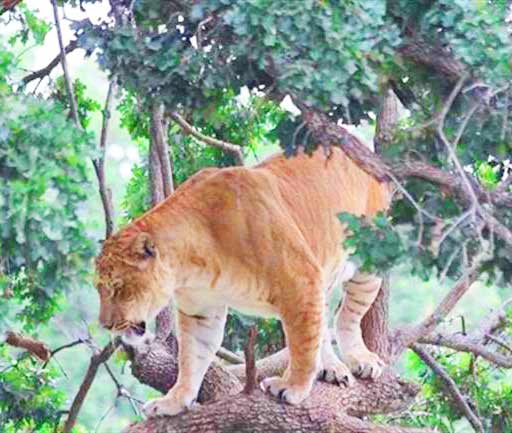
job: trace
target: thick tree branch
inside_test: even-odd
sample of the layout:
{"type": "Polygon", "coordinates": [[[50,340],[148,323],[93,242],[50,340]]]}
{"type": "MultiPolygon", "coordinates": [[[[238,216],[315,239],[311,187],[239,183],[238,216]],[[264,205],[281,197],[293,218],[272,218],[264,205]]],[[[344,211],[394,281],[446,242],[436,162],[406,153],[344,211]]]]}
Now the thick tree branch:
{"type": "Polygon", "coordinates": [[[179,113],[175,112],[171,112],[170,117],[182,128],[184,132],[191,135],[200,141],[204,142],[206,144],[216,147],[233,155],[238,165],[244,165],[243,154],[242,150],[240,146],[210,137],[203,134],[196,129],[185,120],[179,113]]]}
{"type": "Polygon", "coordinates": [[[27,351],[31,354],[43,361],[47,361],[51,355],[51,351],[45,343],[30,337],[25,336],[21,334],[11,331],[7,331],[4,342],[14,347],[23,349],[27,351]]]}
{"type": "MultiPolygon", "coordinates": [[[[22,78],[23,85],[26,85],[34,80],[41,79],[49,75],[53,70],[61,61],[61,54],[58,54],[48,65],[41,69],[33,72],[29,74],[22,78]]],[[[78,44],[77,40],[72,40],[65,48],[65,53],[68,54],[78,48],[78,44]]]]}
{"type": "MultiPolygon", "coordinates": [[[[273,354],[261,359],[256,362],[256,367],[259,377],[263,378],[282,374],[288,365],[289,357],[288,349],[285,348],[273,354]]],[[[246,369],[244,364],[237,365],[232,365],[227,367],[228,371],[242,381],[245,380],[246,369]]]]}
{"type": "Polygon", "coordinates": [[[259,392],[249,395],[243,395],[227,400],[222,400],[189,412],[185,414],[172,419],[166,418],[157,418],[133,425],[127,428],[123,433],[200,433],[204,432],[215,433],[235,432],[240,433],[270,433],[303,432],[309,431],[317,433],[433,433],[432,430],[385,426],[379,426],[345,414],[335,409],[331,405],[325,406],[323,400],[314,405],[308,407],[283,405],[270,399],[259,392]]]}
{"type": "Polygon", "coordinates": [[[417,38],[411,38],[399,48],[398,53],[409,60],[417,64],[423,65],[435,71],[451,82],[456,82],[463,76],[466,70],[465,66],[460,62],[452,57],[448,51],[440,48],[435,48],[417,38]]]}
{"type": "Polygon", "coordinates": [[[435,358],[426,351],[417,345],[413,345],[412,347],[414,351],[431,369],[440,379],[447,394],[453,401],[456,406],[468,420],[476,433],[485,433],[483,426],[481,421],[469,405],[466,397],[462,395],[462,393],[454,381],[445,370],[435,359],[435,358]]]}
{"type": "MultiPolygon", "coordinates": [[[[132,374],[142,383],[150,386],[158,390],[163,393],[167,392],[174,384],[177,380],[178,368],[178,349],[176,337],[171,332],[165,341],[155,340],[148,347],[143,350],[139,348],[129,348],[127,349],[132,361],[131,366],[132,374]]],[[[228,370],[221,367],[219,363],[213,363],[208,370],[205,377],[197,401],[202,402],[217,399],[222,396],[232,395],[242,391],[242,384],[240,380],[228,370]]]]}
{"type": "MultiPolygon", "coordinates": [[[[361,168],[380,181],[391,181],[390,174],[399,179],[414,177],[434,183],[453,193],[457,197],[462,198],[466,203],[470,202],[462,182],[458,175],[441,169],[421,161],[408,161],[388,162],[369,150],[366,145],[344,128],[335,124],[325,114],[312,110],[305,110],[302,114],[304,119],[319,144],[327,146],[336,145],[343,149],[350,158],[354,160],[361,168]]],[[[480,203],[485,203],[512,208],[512,194],[501,191],[487,191],[474,182],[473,187],[480,203]]]]}
{"type": "Polygon", "coordinates": [[[102,350],[91,357],[89,367],[69,410],[69,414],[64,426],[64,433],[70,433],[76,422],[79,413],[89,390],[96,376],[99,367],[108,360],[118,347],[120,343],[118,340],[114,340],[105,346],[102,350]]]}
{"type": "MultiPolygon", "coordinates": [[[[245,402],[245,397],[233,395],[241,392],[246,368],[244,364],[225,369],[215,362],[207,372],[198,399],[203,404],[190,412],[172,419],[165,419],[169,430],[163,430],[152,420],[127,431],[150,431],[154,433],[172,431],[202,432],[204,425],[209,424],[211,432],[222,431],[259,432],[259,423],[252,424],[250,413],[261,413],[262,417],[275,417],[276,426],[282,427],[285,418],[294,423],[292,418],[305,419],[321,412],[329,417],[346,410],[349,415],[363,416],[372,413],[385,413],[405,408],[418,391],[418,387],[405,383],[389,372],[376,382],[358,381],[354,387],[348,388],[317,382],[313,393],[302,406],[295,408],[277,402],[257,391],[253,392],[250,397],[256,396],[257,405],[252,401],[245,402]],[[225,429],[216,431],[214,415],[216,419],[225,420],[218,425],[225,429]],[[206,423],[199,426],[195,425],[196,415],[206,423]],[[213,404],[205,404],[218,399],[220,405],[213,409],[213,404]],[[238,413],[237,418],[231,418],[230,413],[238,413]],[[243,406],[250,403],[250,407],[243,406]]],[[[135,349],[131,349],[132,365],[132,373],[140,381],[164,392],[171,388],[177,377],[177,343],[175,337],[170,335],[165,343],[155,341],[146,350],[139,352],[135,349]]],[[[288,362],[288,351],[285,349],[257,363],[258,379],[271,375],[280,374],[288,362]]],[[[316,431],[317,424],[310,420],[303,426],[303,430],[316,431]]],[[[388,430],[367,430],[384,433],[388,430]]]]}
{"type": "Polygon", "coordinates": [[[213,433],[230,431],[240,433],[259,433],[303,431],[351,433],[371,432],[376,433],[411,433],[419,430],[396,427],[380,426],[354,419],[353,416],[361,416],[365,414],[392,412],[407,406],[418,391],[418,387],[405,384],[391,375],[386,375],[378,382],[358,382],[354,387],[348,388],[317,382],[310,396],[299,407],[283,404],[256,390],[251,395],[243,394],[220,399],[216,402],[206,404],[173,418],[152,419],[129,427],[124,433],[197,433],[207,431],[213,433]]]}

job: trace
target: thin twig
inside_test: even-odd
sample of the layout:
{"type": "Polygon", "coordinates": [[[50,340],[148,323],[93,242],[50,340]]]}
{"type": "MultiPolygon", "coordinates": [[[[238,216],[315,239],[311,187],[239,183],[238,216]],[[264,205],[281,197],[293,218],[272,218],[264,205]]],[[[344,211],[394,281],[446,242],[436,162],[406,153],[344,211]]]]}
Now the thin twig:
{"type": "Polygon", "coordinates": [[[469,210],[461,214],[451,225],[446,231],[444,231],[438,243],[439,248],[442,244],[461,223],[473,213],[474,213],[474,209],[469,209],[469,210]]]}
{"type": "MultiPolygon", "coordinates": [[[[62,54],[58,54],[48,65],[43,68],[33,72],[23,77],[21,81],[23,85],[26,85],[32,81],[38,79],[42,79],[50,74],[53,70],[61,61],[62,54]]],[[[78,48],[78,44],[77,40],[72,40],[65,48],[65,53],[68,54],[78,48]]]]}
{"type": "Polygon", "coordinates": [[[203,27],[207,24],[213,20],[213,16],[209,16],[203,20],[198,24],[196,33],[197,39],[197,46],[199,50],[203,50],[203,40],[202,35],[203,27]]]}
{"type": "Polygon", "coordinates": [[[51,0],[53,11],[54,18],[60,50],[60,61],[63,69],[65,85],[69,100],[72,118],[75,124],[79,130],[83,129],[79,119],[77,107],[77,103],[75,97],[71,79],[68,68],[66,56],[66,47],[64,46],[62,32],[59,15],[58,8],[56,0],[51,0]]]}
{"type": "Polygon", "coordinates": [[[471,408],[467,401],[467,399],[461,392],[457,385],[442,366],[436,361],[434,357],[418,345],[413,345],[412,348],[417,355],[421,358],[440,379],[447,394],[452,399],[456,406],[464,415],[477,433],[485,433],[482,422],[481,421],[471,408]]]}
{"type": "Polygon", "coordinates": [[[418,212],[418,213],[423,215],[427,217],[432,221],[436,222],[440,219],[438,217],[430,213],[421,207],[417,202],[401,183],[391,172],[389,175],[390,179],[394,182],[398,189],[410,202],[413,206],[418,212]]]}
{"type": "Polygon", "coordinates": [[[91,357],[89,366],[85,376],[75,397],[70,408],[68,417],[65,423],[63,433],[70,433],[76,422],[80,410],[84,402],[88,392],[95,378],[101,364],[105,363],[115,351],[121,342],[117,339],[108,343],[100,352],[95,354],[91,357]]]}
{"type": "Polygon", "coordinates": [[[61,346],[51,351],[50,356],[50,357],[43,366],[44,369],[50,360],[58,353],[63,350],[67,349],[86,342],[86,340],[79,338],[79,339],[61,346]]]}
{"type": "Polygon", "coordinates": [[[241,146],[211,137],[205,135],[200,132],[187,122],[179,113],[175,112],[171,112],[170,117],[187,133],[191,135],[197,139],[207,144],[225,151],[233,155],[238,165],[244,165],[243,156],[241,146]]]}
{"type": "Polygon", "coordinates": [[[99,156],[93,163],[98,181],[98,186],[104,212],[105,224],[105,234],[107,239],[113,232],[114,230],[113,211],[112,198],[110,188],[107,187],[105,179],[105,160],[107,141],[110,122],[113,102],[116,89],[117,89],[116,78],[114,77],[110,82],[103,111],[103,117],[99,148],[99,156]]]}
{"type": "Polygon", "coordinates": [[[512,353],[512,346],[506,343],[506,342],[499,338],[491,334],[486,334],[486,338],[492,341],[501,347],[505,349],[509,352],[512,353]]]}
{"type": "Polygon", "coordinates": [[[465,185],[467,194],[471,198],[474,209],[480,211],[480,205],[476,194],[455,152],[453,144],[449,142],[444,132],[444,125],[446,117],[453,104],[453,103],[460,92],[467,77],[465,73],[459,80],[450,94],[442,109],[438,124],[437,131],[439,137],[445,146],[451,159],[455,166],[464,185],[465,185]]]}
{"type": "Polygon", "coordinates": [[[117,403],[117,399],[115,399],[113,403],[104,413],[99,419],[96,424],[94,431],[96,433],[98,432],[99,428],[103,422],[108,416],[110,413],[115,407],[117,403]]]}
{"type": "Polygon", "coordinates": [[[428,316],[425,320],[401,336],[404,346],[409,346],[414,343],[420,338],[429,334],[441,323],[452,310],[465,293],[466,293],[479,276],[478,267],[479,269],[479,263],[477,263],[462,276],[438,305],[432,314],[428,316]]]}
{"type": "Polygon", "coordinates": [[[421,337],[418,341],[418,343],[444,347],[455,350],[455,351],[472,353],[483,358],[492,363],[500,367],[507,368],[512,368],[512,358],[490,350],[481,344],[473,342],[473,339],[469,337],[458,335],[446,335],[442,333],[437,333],[421,337]]]}
{"type": "Polygon", "coordinates": [[[453,147],[456,148],[469,122],[469,121],[476,111],[477,111],[481,104],[477,102],[470,109],[464,118],[459,128],[456,136],[453,142],[453,147]]]}

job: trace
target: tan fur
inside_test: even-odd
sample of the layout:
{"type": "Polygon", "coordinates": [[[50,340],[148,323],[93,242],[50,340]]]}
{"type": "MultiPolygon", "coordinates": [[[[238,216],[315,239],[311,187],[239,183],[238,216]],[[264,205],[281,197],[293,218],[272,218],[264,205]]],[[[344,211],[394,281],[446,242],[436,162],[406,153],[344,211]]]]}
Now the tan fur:
{"type": "MultiPolygon", "coordinates": [[[[176,414],[191,404],[197,393],[204,373],[221,343],[227,305],[257,315],[281,317],[291,355],[289,368],[283,378],[269,378],[263,384],[265,389],[291,403],[297,403],[307,396],[318,371],[324,371],[324,378],[340,381],[350,375],[348,369],[335,355],[326,336],[325,304],[328,291],[344,268],[347,252],[342,249],[343,229],[337,218],[339,212],[345,211],[360,215],[371,215],[389,206],[388,186],[380,184],[353,163],[341,150],[334,148],[329,158],[320,149],[311,157],[304,154],[288,159],[279,154],[252,168],[205,169],[189,179],[169,198],[105,242],[101,256],[97,259],[98,285],[101,301],[100,321],[107,327],[122,330],[131,324],[149,320],[172,298],[178,310],[178,336],[180,343],[180,371],[177,385],[164,397],[151,402],[145,410],[149,415],[176,414]]],[[[356,349],[362,357],[368,356],[359,343],[360,330],[358,321],[376,295],[376,291],[364,296],[364,304],[353,318],[347,311],[358,298],[356,283],[348,286],[355,296],[347,296],[340,316],[355,322],[350,330],[338,328],[349,340],[348,350],[356,349]]],[[[378,360],[365,360],[363,366],[367,376],[379,374],[378,360]]],[[[362,369],[349,355],[345,354],[352,370],[362,369]]]]}

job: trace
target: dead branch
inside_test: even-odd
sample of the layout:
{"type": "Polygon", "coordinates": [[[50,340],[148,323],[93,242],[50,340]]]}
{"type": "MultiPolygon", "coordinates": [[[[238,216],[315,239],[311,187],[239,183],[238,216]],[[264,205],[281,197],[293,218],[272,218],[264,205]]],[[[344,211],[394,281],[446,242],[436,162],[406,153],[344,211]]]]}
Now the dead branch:
{"type": "Polygon", "coordinates": [[[104,347],[100,352],[96,353],[91,357],[89,367],[77,393],[73,401],[67,418],[65,423],[63,433],[70,433],[76,422],[80,410],[84,402],[88,392],[96,376],[99,367],[108,360],[120,344],[120,340],[113,340],[104,347]]]}
{"type": "Polygon", "coordinates": [[[23,349],[27,351],[42,361],[47,361],[51,355],[51,351],[45,343],[30,337],[28,337],[13,331],[7,331],[6,335],[5,342],[11,346],[23,349]]]}
{"type": "Polygon", "coordinates": [[[244,364],[244,358],[243,358],[227,349],[223,347],[221,347],[217,353],[216,355],[221,359],[231,364],[244,364]]]}
{"type": "Polygon", "coordinates": [[[104,213],[106,232],[105,237],[106,239],[112,234],[114,229],[113,212],[112,197],[110,188],[107,187],[105,180],[105,158],[108,134],[114,96],[117,86],[115,78],[110,81],[103,112],[103,119],[99,147],[99,156],[93,163],[98,181],[100,195],[103,207],[104,213]]]}
{"type": "Polygon", "coordinates": [[[435,358],[426,351],[417,345],[413,345],[412,348],[417,355],[422,359],[441,380],[446,393],[453,401],[456,406],[468,420],[476,433],[485,433],[481,420],[477,416],[468,403],[468,398],[462,395],[462,393],[456,384],[441,365],[435,360],[435,358]]]}
{"type": "Polygon", "coordinates": [[[418,341],[418,343],[439,346],[449,348],[458,351],[472,353],[477,356],[479,356],[493,363],[498,366],[505,368],[512,368],[512,357],[508,357],[500,353],[489,350],[483,344],[474,342],[467,336],[452,334],[454,335],[446,335],[441,332],[422,337],[418,341]]]}
{"type": "Polygon", "coordinates": [[[228,142],[204,135],[187,122],[178,112],[172,112],[168,115],[182,128],[182,130],[186,133],[191,135],[200,141],[211,146],[216,147],[233,155],[238,166],[239,165],[244,165],[243,154],[241,147],[239,145],[233,144],[228,142]]]}
{"type": "Polygon", "coordinates": [[[398,101],[392,89],[388,88],[384,90],[381,100],[379,110],[377,117],[374,141],[374,147],[375,153],[380,154],[383,147],[391,143],[392,143],[395,131],[398,121],[398,101]]]}
{"type": "MultiPolygon", "coordinates": [[[[44,78],[50,74],[53,70],[61,61],[61,54],[59,54],[53,58],[51,62],[45,67],[31,73],[22,78],[21,82],[25,85],[35,80],[44,78]]],[[[64,49],[65,53],[68,54],[78,48],[78,44],[77,40],[72,40],[64,49]]]]}
{"type": "Polygon", "coordinates": [[[80,338],[76,340],[58,347],[57,348],[52,350],[50,354],[50,356],[45,362],[43,365],[43,368],[46,368],[47,365],[55,355],[61,351],[84,343],[89,343],[89,340],[80,338]]]}

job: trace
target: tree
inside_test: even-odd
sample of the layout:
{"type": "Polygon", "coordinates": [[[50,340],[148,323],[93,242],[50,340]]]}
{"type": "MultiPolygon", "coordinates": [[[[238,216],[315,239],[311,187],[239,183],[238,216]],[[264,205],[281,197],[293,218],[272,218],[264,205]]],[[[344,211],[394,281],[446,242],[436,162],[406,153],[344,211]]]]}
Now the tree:
{"type": "MultiPolygon", "coordinates": [[[[438,277],[454,280],[453,286],[430,315],[411,328],[390,329],[388,317],[389,292],[394,284],[389,278],[363,323],[365,343],[387,361],[390,367],[378,382],[359,381],[353,389],[317,383],[311,397],[300,407],[286,407],[255,391],[238,394],[245,380],[252,382],[255,367],[261,377],[283,370],[287,359],[286,348],[246,366],[215,364],[207,374],[198,401],[217,400],[175,418],[137,423],[127,432],[162,433],[188,431],[262,431],[410,432],[414,428],[372,423],[360,418],[407,408],[419,389],[397,377],[392,367],[409,347],[416,355],[407,356],[430,390],[429,416],[412,419],[402,415],[400,422],[418,427],[437,427],[451,432],[450,422],[464,416],[476,432],[505,432],[512,428],[510,409],[505,403],[512,393],[502,370],[511,368],[510,327],[505,305],[468,331],[449,333],[439,327],[476,280],[510,288],[512,262],[509,83],[511,52],[507,19],[507,1],[469,2],[438,0],[271,1],[267,0],[137,1],[110,0],[112,21],[75,23],[76,41],[65,47],[60,37],[61,55],[42,70],[24,77],[23,84],[44,76],[61,62],[64,72],[63,84],[54,100],[60,103],[50,117],[57,126],[68,109],[76,128],[67,131],[76,147],[89,145],[84,117],[92,109],[66,70],[66,53],[78,46],[97,55],[100,65],[111,73],[112,87],[119,86],[125,93],[122,106],[123,121],[134,139],[147,146],[147,162],[136,169],[125,202],[127,220],[160,201],[199,166],[243,164],[245,157],[257,141],[277,139],[291,158],[300,146],[310,151],[319,146],[339,146],[368,173],[397,189],[390,213],[368,221],[346,214],[339,216],[350,234],[346,242],[354,251],[353,258],[366,270],[387,273],[394,264],[408,262],[413,273],[424,279],[438,277]],[[375,125],[375,153],[340,124],[358,124],[364,121],[375,125]],[[251,109],[241,111],[233,101],[242,89],[248,89],[253,99],[251,109]],[[276,105],[289,96],[301,114],[295,115],[279,110],[276,105]],[[487,393],[481,390],[492,374],[501,385],[487,393]]],[[[157,338],[144,353],[128,347],[133,376],[163,392],[177,379],[177,348],[168,311],[158,318],[157,338]]],[[[97,370],[121,343],[113,342],[91,357],[90,368],[66,418],[64,431],[71,430],[97,370]]],[[[112,210],[104,174],[104,156],[110,101],[107,97],[101,144],[93,158],[109,236],[112,229],[112,210]]],[[[28,298],[36,295],[26,256],[20,269],[8,267],[7,284],[21,287],[28,298]]],[[[22,162],[4,163],[0,154],[3,182],[22,170],[22,162]]],[[[19,254],[22,242],[12,234],[3,243],[19,254]]],[[[22,91],[8,91],[5,96],[30,106],[22,91]]],[[[235,364],[241,361],[227,350],[218,355],[235,364]]],[[[15,146],[22,140],[9,133],[8,145],[15,146]]],[[[279,342],[279,332],[272,323],[270,336],[279,342]]],[[[260,343],[257,352],[266,355],[269,348],[260,343]]],[[[10,182],[3,189],[9,194],[16,184],[10,182]]],[[[52,135],[55,148],[66,147],[52,135]]],[[[10,65],[13,59],[4,55],[4,64],[10,65]]],[[[60,25],[55,2],[55,25],[60,25]]],[[[227,340],[233,349],[242,344],[227,340]]],[[[75,231],[64,238],[77,239],[75,231]]],[[[15,203],[3,206],[12,212],[15,203]]],[[[73,213],[73,201],[65,209],[73,213]]],[[[20,419],[38,419],[34,414],[20,419]]]]}

